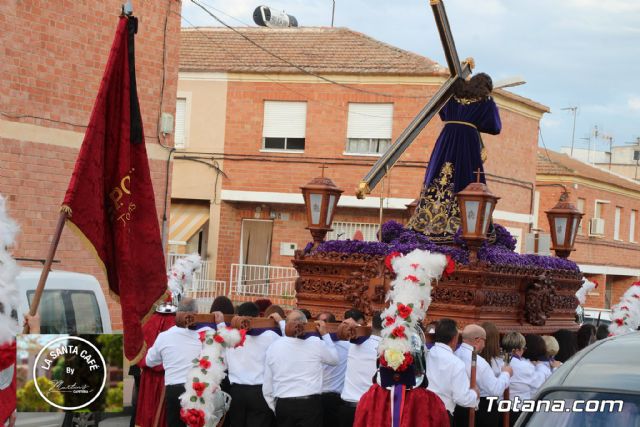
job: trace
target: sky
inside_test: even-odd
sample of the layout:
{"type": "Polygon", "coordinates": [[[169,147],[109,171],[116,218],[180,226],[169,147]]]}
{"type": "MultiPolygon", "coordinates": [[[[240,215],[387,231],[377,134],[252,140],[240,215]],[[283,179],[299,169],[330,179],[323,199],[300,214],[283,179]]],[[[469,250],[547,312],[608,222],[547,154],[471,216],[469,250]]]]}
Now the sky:
{"type": "MultiPolygon", "coordinates": [[[[547,148],[555,150],[571,145],[574,115],[563,108],[578,106],[575,127],[575,148],[588,148],[587,138],[591,135],[593,147],[608,151],[609,142],[604,136],[612,136],[614,145],[622,145],[640,138],[640,0],[443,0],[460,59],[472,56],[476,63],[476,72],[486,72],[496,80],[516,76],[524,77],[526,84],[508,89],[549,107],[552,113],[544,115],[541,124],[541,135],[547,148]],[[595,125],[601,136],[593,138],[595,125]]],[[[335,0],[334,26],[350,28],[397,47],[428,57],[442,64],[446,62],[428,0],[335,0]]],[[[330,26],[333,1],[327,0],[201,0],[203,4],[228,24],[235,26],[254,26],[252,15],[256,6],[265,5],[295,16],[301,26],[330,26]]],[[[183,0],[183,21],[182,26],[220,26],[217,22],[189,0],[183,0]]]]}

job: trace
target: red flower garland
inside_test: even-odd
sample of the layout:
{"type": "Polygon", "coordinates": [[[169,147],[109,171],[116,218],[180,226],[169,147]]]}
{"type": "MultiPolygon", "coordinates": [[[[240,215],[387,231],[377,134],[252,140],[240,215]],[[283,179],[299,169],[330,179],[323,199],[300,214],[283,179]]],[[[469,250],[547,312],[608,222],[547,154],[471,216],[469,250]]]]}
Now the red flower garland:
{"type": "Polygon", "coordinates": [[[207,359],[200,359],[199,362],[199,366],[204,369],[209,369],[211,366],[211,362],[207,359]]]}
{"type": "Polygon", "coordinates": [[[199,382],[193,382],[192,385],[192,387],[198,397],[201,397],[203,393],[207,386],[205,383],[199,382]]]}
{"type": "MultiPolygon", "coordinates": [[[[413,362],[413,358],[411,354],[409,353],[404,353],[404,358],[403,363],[394,371],[398,372],[402,372],[406,370],[413,362]]],[[[380,365],[384,367],[389,367],[387,362],[383,355],[382,354],[379,358],[380,365]]]]}
{"type": "Polygon", "coordinates": [[[200,331],[199,333],[198,331],[199,339],[202,342],[204,342],[206,338],[206,331],[200,331]]]}
{"type": "Polygon", "coordinates": [[[393,258],[400,256],[402,256],[403,255],[399,252],[393,252],[386,256],[385,261],[384,260],[385,265],[389,271],[394,272],[392,265],[392,262],[393,258]]]}
{"type": "Polygon", "coordinates": [[[413,308],[410,306],[399,303],[397,307],[398,314],[401,318],[406,319],[411,315],[413,308]]]}
{"type": "Polygon", "coordinates": [[[219,334],[215,334],[214,337],[214,339],[216,342],[221,344],[224,343],[224,338],[219,334]]]}
{"type": "Polygon", "coordinates": [[[404,280],[407,280],[418,284],[419,280],[416,276],[412,275],[409,275],[405,277],[404,280]]]}
{"type": "Polygon", "coordinates": [[[390,316],[387,316],[385,319],[385,326],[391,326],[394,322],[394,318],[390,316]]]}
{"type": "Polygon", "coordinates": [[[447,264],[447,265],[442,275],[445,278],[449,277],[455,270],[455,263],[451,256],[447,255],[446,254],[447,264]]]}
{"type": "Polygon", "coordinates": [[[182,420],[190,427],[203,427],[205,424],[205,415],[204,411],[197,409],[191,409],[187,410],[181,409],[180,414],[182,420]]]}
{"type": "Polygon", "coordinates": [[[405,338],[405,327],[402,325],[400,325],[393,329],[392,334],[394,336],[398,338],[405,338]]]}

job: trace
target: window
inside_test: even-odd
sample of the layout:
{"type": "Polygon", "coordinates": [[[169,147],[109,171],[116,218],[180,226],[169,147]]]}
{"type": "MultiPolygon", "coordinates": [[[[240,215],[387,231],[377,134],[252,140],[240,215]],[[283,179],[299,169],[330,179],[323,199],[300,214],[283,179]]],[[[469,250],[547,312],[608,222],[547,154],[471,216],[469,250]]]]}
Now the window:
{"type": "Polygon", "coordinates": [[[635,226],[637,215],[637,210],[631,210],[630,216],[629,231],[629,241],[634,243],[636,242],[635,237],[635,226]]]}
{"type": "Polygon", "coordinates": [[[621,207],[617,207],[615,208],[614,227],[614,240],[621,240],[620,237],[620,220],[622,208],[621,207]]]}
{"type": "Polygon", "coordinates": [[[388,103],[384,104],[349,103],[346,152],[347,154],[357,154],[374,155],[382,153],[388,148],[391,143],[393,111],[393,104],[388,103]]]}
{"type": "MultiPolygon", "coordinates": [[[[577,210],[582,213],[584,214],[585,213],[584,209],[585,203],[585,199],[583,198],[578,198],[577,201],[577,210]]],[[[585,220],[584,216],[582,221],[581,219],[578,229],[578,234],[583,234],[583,223],[585,220]]]]}
{"type": "Polygon", "coordinates": [[[305,145],[306,117],[307,106],[306,102],[265,101],[264,106],[263,141],[263,150],[291,151],[295,151],[299,152],[304,151],[305,145]]]}
{"type": "Polygon", "coordinates": [[[605,203],[601,202],[596,202],[595,208],[595,212],[594,217],[602,219],[603,218],[604,208],[605,203]]]}
{"type": "Polygon", "coordinates": [[[177,149],[182,149],[186,147],[186,125],[185,127],[186,119],[186,98],[177,98],[176,107],[175,123],[174,136],[174,147],[177,149]]]}
{"type": "MultiPolygon", "coordinates": [[[[48,290],[44,289],[39,308],[41,320],[41,334],[94,334],[103,332],[102,320],[97,300],[94,293],[89,291],[61,290],[48,290]]],[[[34,291],[28,291],[27,295],[30,305],[34,296],[34,291]]]]}

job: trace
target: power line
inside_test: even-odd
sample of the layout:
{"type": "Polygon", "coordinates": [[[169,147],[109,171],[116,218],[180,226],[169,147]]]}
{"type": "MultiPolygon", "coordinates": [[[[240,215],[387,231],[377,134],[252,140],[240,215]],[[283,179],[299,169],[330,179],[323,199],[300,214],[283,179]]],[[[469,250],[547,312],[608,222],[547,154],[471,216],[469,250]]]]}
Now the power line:
{"type": "Polygon", "coordinates": [[[425,99],[423,96],[397,95],[381,92],[371,91],[341,83],[311,71],[286,59],[263,46],[225,22],[208,9],[202,4],[195,0],[191,0],[191,2],[199,7],[218,22],[224,26],[237,34],[259,49],[271,56],[302,72],[302,73],[310,75],[327,82],[344,88],[358,92],[385,97],[396,98],[402,98],[425,99]]]}
{"type": "MultiPolygon", "coordinates": [[[[226,48],[216,39],[210,36],[207,32],[202,30],[178,12],[172,12],[180,16],[188,25],[189,23],[191,29],[199,33],[215,45],[215,47],[223,51],[231,56],[238,61],[242,61],[242,59],[232,51],[226,48]]],[[[254,73],[260,75],[286,90],[299,96],[304,99],[308,99],[308,94],[303,92],[298,91],[292,88],[288,85],[284,84],[273,78],[269,74],[258,72],[254,73]]],[[[343,108],[330,103],[319,100],[312,101],[314,102],[325,105],[335,110],[346,112],[351,111],[347,108],[343,108]]],[[[379,118],[390,118],[386,116],[381,116],[357,112],[352,111],[353,114],[364,116],[379,118]]],[[[392,116],[395,118],[401,118],[414,119],[416,116],[392,116]]],[[[416,98],[427,99],[424,97],[412,96],[414,97],[405,96],[405,98],[416,98]]],[[[402,96],[398,96],[398,98],[402,98],[402,96]]]]}

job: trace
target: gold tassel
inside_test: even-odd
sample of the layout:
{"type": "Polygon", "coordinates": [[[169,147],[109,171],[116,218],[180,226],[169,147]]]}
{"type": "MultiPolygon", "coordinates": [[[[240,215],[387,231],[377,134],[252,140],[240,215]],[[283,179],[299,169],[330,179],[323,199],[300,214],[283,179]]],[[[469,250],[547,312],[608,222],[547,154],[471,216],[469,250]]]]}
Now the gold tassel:
{"type": "Polygon", "coordinates": [[[60,209],[60,211],[65,213],[68,216],[66,217],[71,217],[72,215],[72,209],[67,205],[63,204],[60,209]]]}

